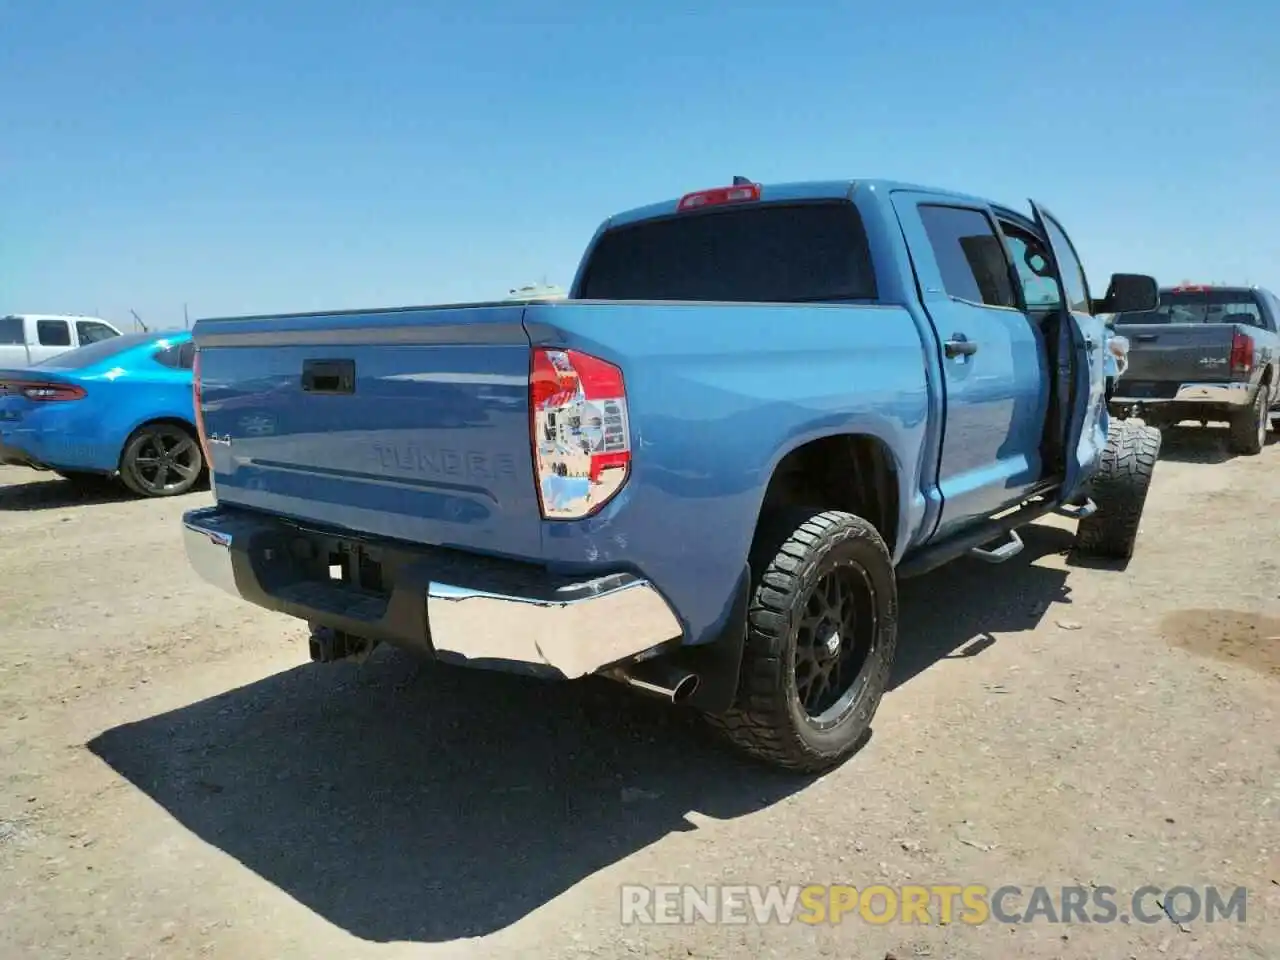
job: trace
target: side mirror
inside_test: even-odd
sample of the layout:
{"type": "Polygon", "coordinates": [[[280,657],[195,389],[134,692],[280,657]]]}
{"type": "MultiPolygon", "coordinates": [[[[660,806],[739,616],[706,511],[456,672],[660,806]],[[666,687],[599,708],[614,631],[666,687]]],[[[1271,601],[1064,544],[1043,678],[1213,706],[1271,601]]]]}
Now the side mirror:
{"type": "Polygon", "coordinates": [[[1101,301],[1094,300],[1094,313],[1116,314],[1126,312],[1146,312],[1155,310],[1159,304],[1159,293],[1157,281],[1152,277],[1147,275],[1118,273],[1112,275],[1105,297],[1101,301]]]}

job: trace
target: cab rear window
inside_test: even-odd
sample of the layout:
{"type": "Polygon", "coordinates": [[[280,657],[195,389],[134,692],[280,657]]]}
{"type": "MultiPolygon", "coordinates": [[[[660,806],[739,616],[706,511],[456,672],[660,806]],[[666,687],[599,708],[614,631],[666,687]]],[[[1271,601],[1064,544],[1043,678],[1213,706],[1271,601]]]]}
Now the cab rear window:
{"type": "Polygon", "coordinates": [[[1264,327],[1263,315],[1256,293],[1252,290],[1211,289],[1207,290],[1181,290],[1161,292],[1157,309],[1144,312],[1126,312],[1115,315],[1115,324],[1223,323],[1240,323],[1258,327],[1264,327]]]}
{"type": "Polygon", "coordinates": [[[792,302],[875,300],[877,292],[867,237],[856,207],[844,200],[790,204],[763,204],[686,214],[621,227],[604,232],[590,256],[577,297],[585,299],[687,301],[792,302]]]}
{"type": "Polygon", "coordinates": [[[0,317],[0,345],[21,345],[25,343],[24,318],[17,316],[0,317]]]}

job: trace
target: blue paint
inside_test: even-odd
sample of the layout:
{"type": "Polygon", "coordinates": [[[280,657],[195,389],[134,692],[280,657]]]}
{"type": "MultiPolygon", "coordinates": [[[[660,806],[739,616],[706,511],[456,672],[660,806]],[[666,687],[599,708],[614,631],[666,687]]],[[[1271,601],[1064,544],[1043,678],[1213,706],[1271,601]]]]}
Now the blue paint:
{"type": "Polygon", "coordinates": [[[30,400],[20,395],[0,396],[0,444],[19,456],[50,468],[72,471],[115,473],[127,439],[143,423],[166,418],[191,426],[194,422],[191,370],[165,365],[157,357],[175,358],[192,334],[184,331],[124,335],[70,351],[28,368],[0,370],[0,381],[37,381],[69,384],[83,388],[86,396],[77,400],[49,402],[30,400]]]}
{"type": "MultiPolygon", "coordinates": [[[[198,322],[207,430],[233,438],[211,452],[218,500],[367,534],[528,560],[563,573],[637,572],[652,581],[674,606],[690,643],[706,642],[719,629],[749,549],[769,479],[786,454],[818,438],[846,435],[870,437],[887,452],[895,471],[901,512],[891,536],[895,562],[1019,503],[1047,478],[1041,450],[1052,377],[1044,335],[1022,307],[1047,297],[1042,280],[1009,283],[1020,299],[1014,307],[965,302],[948,293],[919,211],[920,204],[956,205],[1042,236],[1035,219],[975,197],[885,181],[842,181],[764,186],[761,204],[823,200],[856,205],[869,245],[877,295],[872,302],[760,304],[589,300],[582,297],[586,267],[608,230],[676,215],[677,198],[612,216],[591,239],[567,301],[212,320],[198,322]],[[530,345],[582,350],[624,370],[633,456],[629,481],[595,516],[575,521],[541,520],[531,460],[528,379],[530,345]],[[307,396],[298,377],[305,359],[354,358],[357,374],[354,396],[307,396]],[[943,343],[959,332],[980,346],[972,356],[946,357],[943,343]]],[[[1093,316],[1075,315],[1063,328],[1061,347],[1075,360],[1075,401],[1060,419],[1068,450],[1063,496],[1093,469],[1105,430],[1103,324],[1093,316]]],[[[546,497],[576,497],[581,480],[565,477],[544,486],[546,497]]]]}

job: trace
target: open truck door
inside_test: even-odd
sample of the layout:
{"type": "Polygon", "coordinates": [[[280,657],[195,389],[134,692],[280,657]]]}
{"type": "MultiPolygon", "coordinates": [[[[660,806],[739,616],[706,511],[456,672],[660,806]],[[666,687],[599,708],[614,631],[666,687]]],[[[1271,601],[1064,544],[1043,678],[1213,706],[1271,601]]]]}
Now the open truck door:
{"type": "Polygon", "coordinates": [[[1062,495],[1068,501],[1077,494],[1085,479],[1093,473],[1107,441],[1107,417],[1105,411],[1105,328],[1100,318],[1094,316],[1087,278],[1075,249],[1064,229],[1048,210],[1034,201],[1029,201],[1037,226],[1047,241],[1053,261],[1052,271],[1059,295],[1059,310],[1062,316],[1058,338],[1057,391],[1063,402],[1059,405],[1060,428],[1063,439],[1064,475],[1062,495]]]}

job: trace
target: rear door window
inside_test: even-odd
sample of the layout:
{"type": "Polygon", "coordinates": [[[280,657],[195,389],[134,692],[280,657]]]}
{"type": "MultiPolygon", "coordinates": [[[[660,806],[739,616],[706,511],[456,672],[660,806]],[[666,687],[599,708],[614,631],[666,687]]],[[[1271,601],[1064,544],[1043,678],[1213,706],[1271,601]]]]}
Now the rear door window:
{"type": "Polygon", "coordinates": [[[924,204],[918,208],[948,296],[971,303],[1015,309],[1018,305],[1004,248],[992,222],[983,211],[971,208],[924,204]]]}
{"type": "Polygon", "coordinates": [[[875,300],[878,292],[866,234],[855,206],[847,201],[764,204],[679,215],[606,230],[590,255],[578,296],[582,299],[749,302],[797,302],[875,300]]]}
{"type": "Polygon", "coordinates": [[[118,332],[106,324],[93,321],[76,321],[77,333],[81,346],[118,336],[118,332]]]}
{"type": "Polygon", "coordinates": [[[43,319],[37,322],[37,336],[39,344],[43,346],[71,346],[72,341],[69,323],[64,320],[43,319]]]}

